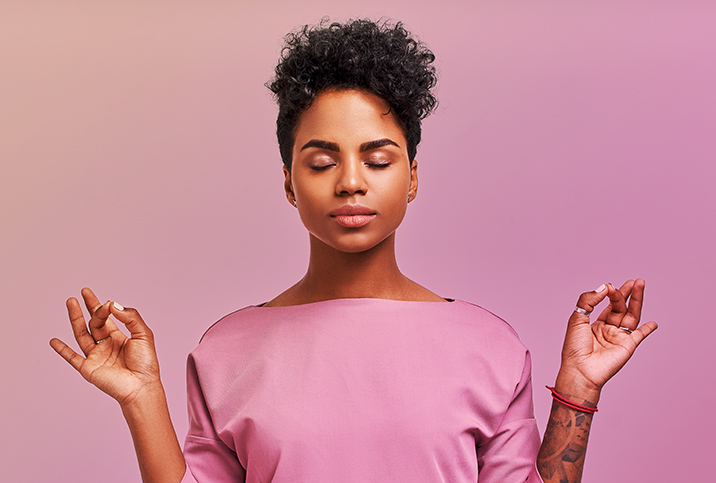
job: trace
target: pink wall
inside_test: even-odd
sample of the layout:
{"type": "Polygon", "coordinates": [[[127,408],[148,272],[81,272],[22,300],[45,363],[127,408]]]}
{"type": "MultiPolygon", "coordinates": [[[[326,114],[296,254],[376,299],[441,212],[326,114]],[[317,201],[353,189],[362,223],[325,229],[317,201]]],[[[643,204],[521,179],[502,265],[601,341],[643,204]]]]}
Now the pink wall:
{"type": "Polygon", "coordinates": [[[184,359],[209,324],[233,309],[269,299],[302,276],[307,260],[307,238],[294,212],[282,196],[281,167],[273,133],[276,108],[262,83],[270,77],[285,31],[325,15],[400,18],[435,50],[441,75],[439,111],[426,122],[419,152],[421,191],[399,233],[399,261],[404,272],[440,294],[480,303],[510,321],[533,352],[536,412],[543,429],[551,399],[542,386],[552,382],[557,370],[564,323],[580,291],[638,276],[647,279],[646,317],[662,324],[623,371],[607,385],[594,425],[585,481],[636,482],[704,481],[711,472],[714,413],[707,404],[714,400],[712,303],[715,275],[716,133],[716,7],[706,2],[460,2],[364,0],[349,8],[327,0],[295,2],[212,2],[123,3],[117,7],[100,2],[3,2],[0,11],[0,298],[3,328],[0,462],[4,481],[128,482],[139,479],[130,439],[117,405],[85,382],[46,345],[51,336],[71,337],[63,300],[89,285],[103,298],[138,307],[156,332],[163,375],[178,432],[185,434],[184,359]]]}

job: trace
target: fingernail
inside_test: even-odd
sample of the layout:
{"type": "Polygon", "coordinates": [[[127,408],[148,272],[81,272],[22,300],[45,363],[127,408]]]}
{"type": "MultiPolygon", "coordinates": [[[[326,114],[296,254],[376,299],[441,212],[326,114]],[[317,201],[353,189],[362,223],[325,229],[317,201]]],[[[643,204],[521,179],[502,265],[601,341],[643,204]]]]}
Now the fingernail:
{"type": "Polygon", "coordinates": [[[606,289],[606,285],[604,284],[603,284],[598,287],[598,288],[594,290],[596,293],[600,293],[604,291],[606,289]]]}
{"type": "Polygon", "coordinates": [[[120,303],[114,302],[113,303],[114,308],[120,311],[124,310],[124,307],[119,304],[120,303]]]}

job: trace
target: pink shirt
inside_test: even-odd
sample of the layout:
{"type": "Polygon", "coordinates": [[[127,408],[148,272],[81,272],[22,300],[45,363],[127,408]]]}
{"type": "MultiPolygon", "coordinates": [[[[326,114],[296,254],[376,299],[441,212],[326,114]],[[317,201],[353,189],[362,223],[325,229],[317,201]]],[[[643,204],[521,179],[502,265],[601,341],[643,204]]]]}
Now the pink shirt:
{"type": "Polygon", "coordinates": [[[183,482],[400,482],[476,482],[485,483],[540,482],[534,465],[540,441],[533,413],[529,354],[509,324],[480,307],[461,301],[449,303],[395,301],[378,299],[342,299],[289,307],[248,307],[226,316],[209,329],[188,360],[188,397],[190,425],[184,449],[188,470],[183,482]]]}

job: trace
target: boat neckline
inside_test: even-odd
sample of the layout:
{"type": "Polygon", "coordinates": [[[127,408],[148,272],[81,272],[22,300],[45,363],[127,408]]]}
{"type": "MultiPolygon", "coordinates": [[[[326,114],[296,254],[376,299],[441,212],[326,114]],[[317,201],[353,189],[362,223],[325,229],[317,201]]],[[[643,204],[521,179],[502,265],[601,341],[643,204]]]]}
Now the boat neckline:
{"type": "Polygon", "coordinates": [[[422,304],[442,304],[446,302],[451,303],[456,302],[458,299],[448,298],[444,298],[444,301],[431,301],[409,300],[390,299],[367,297],[356,297],[352,298],[337,298],[299,304],[281,306],[265,307],[266,302],[256,305],[252,305],[253,308],[268,309],[293,308],[298,307],[304,307],[322,304],[340,302],[349,302],[372,301],[391,303],[422,304]]]}

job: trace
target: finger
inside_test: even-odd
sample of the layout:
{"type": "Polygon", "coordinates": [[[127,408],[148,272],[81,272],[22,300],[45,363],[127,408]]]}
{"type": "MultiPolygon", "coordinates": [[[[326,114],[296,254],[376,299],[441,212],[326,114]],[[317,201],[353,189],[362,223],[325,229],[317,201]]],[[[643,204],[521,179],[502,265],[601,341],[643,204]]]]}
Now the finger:
{"type": "Polygon", "coordinates": [[[91,316],[102,306],[102,304],[92,290],[86,287],[81,291],[86,307],[88,311],[91,316]]]}
{"type": "MultiPolygon", "coordinates": [[[[630,296],[634,282],[633,280],[628,280],[619,288],[619,292],[621,293],[625,300],[630,296]]],[[[597,319],[599,321],[606,323],[608,318],[611,313],[612,309],[611,304],[604,308],[597,319]]],[[[622,319],[622,325],[624,325],[624,321],[622,319]]]]}
{"type": "Polygon", "coordinates": [[[587,292],[581,294],[577,302],[575,310],[570,317],[569,322],[570,325],[582,323],[589,323],[589,315],[594,309],[608,294],[608,288],[605,284],[593,291],[587,292]],[[579,309],[588,313],[586,314],[582,313],[576,309],[579,309]]]}
{"type": "Polygon", "coordinates": [[[635,282],[634,280],[627,280],[619,289],[620,292],[626,301],[630,295],[634,286],[635,282]]]}
{"type": "Polygon", "coordinates": [[[131,334],[132,339],[144,339],[153,341],[153,334],[152,332],[143,320],[137,310],[133,308],[125,308],[114,301],[109,307],[112,314],[118,321],[124,324],[131,334]]]}
{"type": "Polygon", "coordinates": [[[621,325],[633,330],[638,327],[642,312],[645,283],[643,279],[636,279],[633,284],[633,287],[630,294],[627,313],[622,321],[621,325]]]}
{"type": "Polygon", "coordinates": [[[110,303],[109,301],[104,304],[100,303],[99,299],[90,288],[86,287],[82,289],[82,295],[87,309],[92,316],[88,324],[90,332],[95,341],[106,339],[114,332],[118,330],[116,325],[109,317],[110,313],[108,307],[105,312],[104,307],[110,303]]]}
{"type": "Polygon", "coordinates": [[[79,372],[81,367],[86,360],[74,351],[62,341],[56,338],[50,339],[50,346],[64,359],[73,367],[79,372]]]}
{"type": "Polygon", "coordinates": [[[607,305],[598,316],[597,321],[600,321],[606,323],[607,318],[611,312],[611,305],[607,305]]]}
{"type": "Polygon", "coordinates": [[[608,294],[610,302],[610,311],[606,318],[606,323],[618,327],[621,325],[622,320],[627,312],[627,307],[625,298],[621,291],[617,290],[609,283],[609,290],[608,294]]]}
{"type": "Polygon", "coordinates": [[[113,329],[116,329],[116,325],[109,319],[110,311],[109,307],[111,302],[107,302],[98,308],[97,307],[88,324],[89,329],[94,341],[99,341],[109,337],[113,329]]]}
{"type": "Polygon", "coordinates": [[[86,356],[95,344],[95,342],[90,333],[88,332],[83,313],[78,301],[73,297],[66,301],[66,303],[68,314],[75,339],[82,351],[86,356]]]}
{"type": "Polygon", "coordinates": [[[644,339],[658,328],[657,322],[650,321],[634,330],[631,335],[633,340],[638,346],[644,339]]]}

